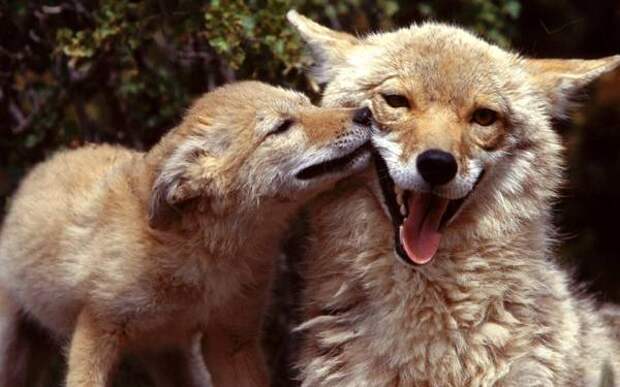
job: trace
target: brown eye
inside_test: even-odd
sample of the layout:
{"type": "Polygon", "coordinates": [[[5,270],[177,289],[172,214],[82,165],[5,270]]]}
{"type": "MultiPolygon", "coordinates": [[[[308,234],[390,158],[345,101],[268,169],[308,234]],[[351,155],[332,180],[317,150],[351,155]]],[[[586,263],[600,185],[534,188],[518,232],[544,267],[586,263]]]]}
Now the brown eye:
{"type": "Polygon", "coordinates": [[[274,129],[268,134],[278,134],[286,132],[294,124],[294,120],[292,119],[286,119],[275,126],[274,129]]]}
{"type": "Polygon", "coordinates": [[[382,94],[382,96],[388,105],[394,108],[406,107],[410,107],[409,101],[408,100],[406,96],[395,94],[382,94]]]}
{"type": "Polygon", "coordinates": [[[489,126],[497,121],[498,115],[495,111],[488,109],[484,108],[480,108],[473,113],[472,120],[476,123],[482,126],[489,126]]]}

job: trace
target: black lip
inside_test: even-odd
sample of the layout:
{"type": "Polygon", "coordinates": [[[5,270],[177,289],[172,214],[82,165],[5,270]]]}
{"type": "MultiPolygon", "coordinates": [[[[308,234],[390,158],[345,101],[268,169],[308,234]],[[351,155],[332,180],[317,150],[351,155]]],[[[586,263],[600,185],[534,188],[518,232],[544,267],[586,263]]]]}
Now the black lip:
{"type": "Polygon", "coordinates": [[[390,213],[392,222],[395,227],[399,227],[404,219],[400,212],[395,192],[395,184],[389,173],[387,165],[385,161],[373,147],[373,158],[376,171],[385,203],[390,213]]]}
{"type": "Polygon", "coordinates": [[[383,196],[384,202],[389,211],[393,226],[394,226],[394,243],[396,255],[405,263],[412,266],[419,266],[409,258],[404,249],[400,241],[399,228],[405,218],[401,215],[395,193],[395,184],[389,173],[387,165],[385,161],[373,147],[373,157],[375,168],[378,178],[383,196]]]}
{"type": "MultiPolygon", "coordinates": [[[[388,210],[394,229],[394,241],[395,251],[400,259],[411,266],[420,266],[411,260],[406,253],[400,241],[400,227],[403,223],[405,218],[400,212],[395,192],[395,183],[389,174],[389,170],[385,161],[373,147],[372,153],[375,167],[380,185],[384,202],[388,210]]],[[[482,179],[485,173],[484,169],[479,175],[470,192],[462,198],[455,200],[451,200],[440,222],[440,229],[446,226],[447,222],[450,221],[469,197],[482,179]]],[[[407,198],[411,191],[405,191],[403,199],[407,207],[407,198]]],[[[410,209],[406,208],[407,213],[410,209]]]]}
{"type": "Polygon", "coordinates": [[[350,163],[363,153],[370,150],[370,142],[367,142],[344,156],[319,163],[305,168],[296,174],[296,178],[303,180],[307,180],[319,177],[328,174],[342,171],[348,168],[350,163]]]}

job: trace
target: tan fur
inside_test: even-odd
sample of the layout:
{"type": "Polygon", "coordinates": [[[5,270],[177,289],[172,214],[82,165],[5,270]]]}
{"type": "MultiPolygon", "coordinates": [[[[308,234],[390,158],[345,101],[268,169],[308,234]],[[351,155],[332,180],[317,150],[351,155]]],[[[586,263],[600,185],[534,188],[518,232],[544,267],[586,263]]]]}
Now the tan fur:
{"type": "Polygon", "coordinates": [[[334,32],[291,11],[288,16],[318,59],[317,78],[327,84],[322,104],[329,106],[371,106],[379,128],[372,140],[397,186],[403,189],[425,189],[416,173],[415,159],[420,152],[434,147],[454,154],[459,165],[457,177],[448,185],[431,188],[434,194],[453,199],[472,193],[456,220],[445,228],[437,254],[431,262],[422,266],[404,265],[394,254],[394,227],[386,213],[374,170],[342,182],[337,190],[324,194],[310,204],[310,236],[304,262],[303,324],[298,328],[303,334],[303,344],[298,363],[304,386],[600,386],[603,382],[620,384],[620,351],[617,308],[599,311],[591,300],[578,294],[568,275],[552,261],[554,236],[550,210],[561,180],[563,162],[561,141],[551,128],[550,117],[564,115],[571,92],[619,65],[620,56],[596,60],[532,60],[501,50],[456,27],[430,23],[357,39],[334,32]],[[472,123],[472,112],[479,107],[489,107],[500,113],[498,122],[486,127],[472,123]],[[380,94],[407,95],[411,108],[391,109],[380,94]],[[471,185],[482,170],[486,172],[477,188],[471,185]]]}
{"type": "Polygon", "coordinates": [[[22,183],[15,196],[0,236],[0,361],[0,386],[17,387],[12,371],[17,353],[9,352],[18,320],[33,319],[61,341],[69,338],[67,386],[72,387],[101,387],[109,384],[111,370],[125,352],[143,353],[159,385],[207,386],[210,382],[201,354],[201,338],[205,334],[205,354],[215,386],[267,386],[268,379],[259,345],[261,317],[268,290],[274,258],[289,218],[304,201],[364,165],[369,155],[361,154],[341,171],[308,180],[299,180],[294,175],[302,166],[345,155],[369,140],[368,128],[352,123],[354,109],[323,109],[312,106],[304,95],[255,82],[244,82],[219,88],[195,102],[180,125],[172,130],[150,152],[144,153],[107,145],[89,146],[76,150],[61,152],[35,168],[22,183]],[[286,119],[293,119],[289,129],[281,133],[271,133],[286,119]],[[162,367],[171,370],[173,381],[165,381],[162,367]]]}

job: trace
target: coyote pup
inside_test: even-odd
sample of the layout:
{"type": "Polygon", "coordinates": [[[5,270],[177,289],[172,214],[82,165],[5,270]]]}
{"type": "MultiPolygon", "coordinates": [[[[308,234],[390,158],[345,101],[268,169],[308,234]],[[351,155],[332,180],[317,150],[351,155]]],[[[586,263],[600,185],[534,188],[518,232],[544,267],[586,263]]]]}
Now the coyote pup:
{"type": "Polygon", "coordinates": [[[351,178],[347,185],[319,197],[310,207],[310,242],[305,261],[303,306],[305,321],[299,328],[305,335],[299,362],[304,386],[598,386],[604,376],[620,382],[620,344],[613,338],[620,327],[611,325],[613,310],[599,311],[592,301],[576,294],[569,277],[551,260],[554,237],[550,208],[562,180],[562,148],[559,137],[551,128],[551,117],[564,114],[570,94],[620,64],[620,56],[591,60],[528,59],[493,46],[457,27],[428,23],[360,38],[327,29],[292,11],[288,17],[316,56],[318,81],[327,82],[323,103],[327,106],[370,106],[379,129],[373,136],[376,171],[367,171],[367,183],[351,178]]]}
{"type": "Polygon", "coordinates": [[[367,164],[371,120],[368,109],[316,108],[303,94],[255,82],[227,85],[205,95],[194,104],[180,125],[169,133],[147,154],[102,144],[56,154],[52,159],[39,165],[26,177],[15,196],[0,236],[0,386],[19,387],[21,377],[18,360],[26,349],[18,326],[30,318],[60,340],[69,339],[67,386],[72,387],[103,387],[109,382],[111,370],[124,352],[143,353],[155,378],[165,377],[163,370],[174,377],[173,386],[207,386],[210,378],[201,356],[200,337],[205,333],[205,357],[215,386],[268,386],[268,379],[258,344],[261,316],[269,285],[273,261],[289,219],[308,198],[367,164]]]}

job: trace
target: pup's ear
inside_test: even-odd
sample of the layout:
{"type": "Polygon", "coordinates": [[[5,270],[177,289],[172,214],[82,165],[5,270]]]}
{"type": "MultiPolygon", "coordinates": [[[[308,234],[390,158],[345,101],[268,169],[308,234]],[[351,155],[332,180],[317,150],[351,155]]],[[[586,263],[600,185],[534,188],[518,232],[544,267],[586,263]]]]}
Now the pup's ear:
{"type": "Polygon", "coordinates": [[[287,19],[299,33],[304,41],[309,45],[312,54],[317,66],[314,74],[318,83],[323,83],[331,81],[334,75],[334,68],[345,62],[346,56],[350,49],[359,44],[359,40],[355,37],[347,33],[332,30],[317,23],[296,12],[295,10],[290,10],[287,14],[287,19]]]}
{"type": "Polygon", "coordinates": [[[190,181],[185,181],[183,177],[179,177],[171,181],[161,177],[161,174],[156,180],[151,192],[149,207],[149,226],[155,229],[165,230],[174,222],[180,218],[182,209],[186,204],[200,196],[199,191],[190,185],[190,181]]]}
{"type": "Polygon", "coordinates": [[[204,150],[192,141],[188,141],[164,161],[160,171],[154,182],[151,192],[149,207],[149,225],[156,229],[166,229],[181,216],[181,210],[192,200],[206,195],[206,174],[202,170],[207,167],[198,164],[199,157],[203,154],[204,150]]]}
{"type": "Polygon", "coordinates": [[[620,66],[620,55],[591,60],[571,59],[530,59],[526,60],[526,66],[528,70],[533,76],[536,83],[544,92],[551,106],[551,114],[555,117],[564,117],[569,109],[571,99],[577,91],[605,73],[609,72],[620,66]]]}

